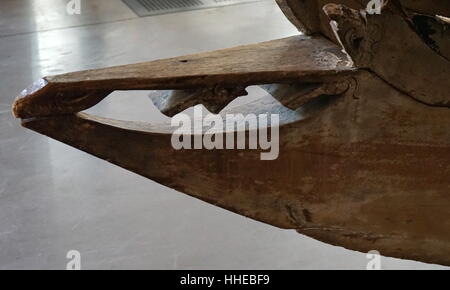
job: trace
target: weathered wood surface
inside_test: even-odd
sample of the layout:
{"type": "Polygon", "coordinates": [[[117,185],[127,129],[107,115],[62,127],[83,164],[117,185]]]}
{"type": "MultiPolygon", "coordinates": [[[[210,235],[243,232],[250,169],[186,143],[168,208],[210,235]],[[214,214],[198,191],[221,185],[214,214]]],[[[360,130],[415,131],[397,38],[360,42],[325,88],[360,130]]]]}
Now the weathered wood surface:
{"type": "MultiPolygon", "coordinates": [[[[442,56],[439,52],[439,48],[434,49],[412,29],[410,24],[403,17],[389,10],[385,10],[379,15],[370,15],[362,16],[359,11],[340,5],[330,4],[324,7],[327,14],[338,23],[338,34],[346,50],[359,68],[368,68],[390,84],[418,100],[430,105],[439,106],[450,106],[450,60],[442,56]]],[[[446,45],[450,45],[450,37],[445,40],[446,45]]]]}
{"type": "Polygon", "coordinates": [[[291,111],[267,98],[233,111],[244,113],[277,112],[283,117],[280,132],[280,157],[273,161],[260,162],[259,151],[217,150],[174,150],[171,145],[171,124],[155,125],[102,119],[84,114],[60,116],[24,121],[24,126],[75,147],[170,187],[231,211],[283,228],[292,229],[326,242],[361,251],[380,250],[384,255],[450,265],[450,222],[448,218],[450,205],[450,117],[448,109],[428,107],[397,91],[373,74],[361,71],[355,79],[359,87],[342,96],[328,97],[308,104],[297,111],[291,111]]]}
{"type": "Polygon", "coordinates": [[[114,90],[153,90],[203,88],[223,88],[282,82],[299,82],[335,80],[340,75],[350,74],[355,70],[348,58],[337,45],[321,37],[313,37],[295,36],[288,38],[205,53],[143,63],[71,73],[62,75],[46,77],[32,88],[23,92],[14,105],[14,112],[17,117],[23,118],[50,115],[57,113],[73,113],[89,108],[100,101],[114,90]]]}
{"type": "MultiPolygon", "coordinates": [[[[323,11],[324,6],[331,3],[342,4],[350,8],[360,10],[365,10],[370,0],[337,0],[333,1],[327,0],[275,0],[278,4],[289,20],[301,31],[307,34],[321,34],[338,43],[332,29],[329,24],[329,19],[323,11]]],[[[440,15],[450,17],[450,1],[446,0],[391,0],[383,2],[390,2],[392,8],[396,10],[400,9],[408,13],[418,13],[430,16],[440,15]]]]}
{"type": "Polygon", "coordinates": [[[226,209],[282,228],[293,229],[328,243],[360,251],[378,250],[389,256],[450,265],[450,81],[448,22],[445,18],[434,18],[435,14],[450,16],[450,1],[401,0],[388,2],[380,15],[363,15],[357,10],[365,8],[366,0],[335,0],[333,5],[324,0],[279,0],[287,16],[307,33],[316,34],[312,37],[296,37],[220,51],[126,66],[81,72],[45,78],[15,102],[14,114],[23,119],[23,126],[58,140],[160,183],[226,209]],[[112,90],[150,89],[163,90],[160,95],[153,95],[152,99],[165,114],[173,115],[197,103],[205,104],[212,112],[231,113],[279,113],[281,118],[280,137],[280,157],[275,161],[260,161],[260,150],[174,150],[171,144],[172,129],[170,123],[155,125],[113,120],[77,113],[98,103],[112,90]],[[242,107],[222,110],[232,99],[244,94],[247,85],[262,85],[277,100],[267,97],[242,107]],[[341,42],[352,61],[340,50],[341,42]],[[328,24],[334,19],[339,29],[328,24]]]}
{"type": "Polygon", "coordinates": [[[351,0],[335,1],[340,4],[328,4],[330,0],[279,0],[280,6],[294,17],[306,27],[305,31],[310,34],[319,33],[338,43],[342,43],[358,68],[369,68],[382,78],[400,90],[427,104],[438,106],[450,106],[450,84],[448,80],[450,76],[450,52],[448,47],[450,43],[449,24],[434,18],[436,14],[445,15],[450,15],[450,1],[403,1],[399,2],[391,1],[383,9],[381,15],[363,15],[359,10],[366,9],[368,1],[358,0],[351,0]],[[413,13],[409,9],[419,12],[428,13],[432,10],[434,14],[422,16],[413,13]],[[337,21],[338,29],[333,29],[329,23],[331,19],[337,21]],[[340,41],[336,40],[335,34],[338,33],[340,41]],[[407,13],[403,13],[402,9],[406,9],[407,13]]]}
{"type": "Polygon", "coordinates": [[[444,0],[400,0],[400,2],[405,8],[418,13],[430,15],[437,15],[450,17],[450,1],[444,0]]]}
{"type": "Polygon", "coordinates": [[[266,83],[282,81],[297,80],[301,78],[314,79],[331,75],[333,76],[340,72],[352,70],[347,59],[339,47],[321,37],[292,36],[287,38],[221,50],[163,60],[157,60],[152,62],[79,72],[49,77],[47,79],[50,83],[76,87],[80,85],[86,88],[105,89],[132,89],[160,89],[173,88],[208,87],[217,83],[229,83],[233,85],[240,83],[266,83]]]}

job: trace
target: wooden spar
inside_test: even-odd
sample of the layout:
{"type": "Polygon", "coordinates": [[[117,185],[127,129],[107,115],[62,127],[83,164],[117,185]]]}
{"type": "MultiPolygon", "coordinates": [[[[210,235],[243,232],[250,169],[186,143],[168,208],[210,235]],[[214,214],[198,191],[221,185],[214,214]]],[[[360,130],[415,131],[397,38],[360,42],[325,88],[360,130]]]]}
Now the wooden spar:
{"type": "MultiPolygon", "coordinates": [[[[26,91],[16,100],[13,111],[16,117],[25,118],[49,115],[60,113],[72,113],[84,110],[99,102],[114,90],[156,90],[179,89],[205,89],[216,90],[261,84],[300,82],[320,82],[335,81],[341,77],[352,73],[355,69],[340,47],[321,37],[294,36],[288,38],[234,48],[205,53],[143,63],[100,69],[84,71],[49,77],[39,81],[37,85],[26,91]]],[[[226,103],[241,95],[231,93],[226,103]]]]}

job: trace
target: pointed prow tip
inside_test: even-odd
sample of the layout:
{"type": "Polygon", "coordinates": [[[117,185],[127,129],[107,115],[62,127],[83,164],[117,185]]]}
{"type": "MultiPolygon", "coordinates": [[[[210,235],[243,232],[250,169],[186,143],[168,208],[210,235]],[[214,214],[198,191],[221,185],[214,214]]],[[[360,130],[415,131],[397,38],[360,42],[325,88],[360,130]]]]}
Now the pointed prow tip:
{"type": "Polygon", "coordinates": [[[30,118],[34,116],[34,108],[33,104],[34,104],[40,92],[48,85],[48,81],[44,78],[41,78],[33,83],[27,88],[23,90],[13,103],[12,112],[15,118],[25,119],[30,118]]]}

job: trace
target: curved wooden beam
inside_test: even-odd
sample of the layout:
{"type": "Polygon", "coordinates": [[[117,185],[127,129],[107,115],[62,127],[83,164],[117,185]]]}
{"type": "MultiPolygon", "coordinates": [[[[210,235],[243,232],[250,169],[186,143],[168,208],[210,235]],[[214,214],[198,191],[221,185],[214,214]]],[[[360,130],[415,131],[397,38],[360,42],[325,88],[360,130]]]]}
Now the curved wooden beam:
{"type": "Polygon", "coordinates": [[[280,131],[280,157],[275,161],[260,161],[260,150],[175,150],[171,145],[171,124],[157,126],[104,119],[82,114],[24,120],[24,126],[177,190],[237,213],[281,228],[292,229],[325,242],[364,252],[376,249],[389,256],[450,265],[450,222],[448,209],[450,205],[450,116],[448,109],[429,107],[399,92],[371,73],[362,70],[354,79],[358,86],[342,95],[317,98],[296,111],[289,110],[268,98],[224,113],[279,113],[282,117],[280,131]]]}

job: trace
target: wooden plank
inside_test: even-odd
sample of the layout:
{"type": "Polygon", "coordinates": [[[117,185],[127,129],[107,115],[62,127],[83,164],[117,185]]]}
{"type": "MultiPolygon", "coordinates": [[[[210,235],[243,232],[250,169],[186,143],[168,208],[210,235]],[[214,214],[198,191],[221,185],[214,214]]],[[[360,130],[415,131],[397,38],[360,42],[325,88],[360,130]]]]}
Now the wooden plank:
{"type": "Polygon", "coordinates": [[[150,90],[207,88],[213,90],[217,88],[232,88],[257,84],[263,84],[335,80],[339,77],[354,73],[355,69],[340,47],[321,37],[315,37],[294,36],[288,38],[216,51],[137,64],[77,72],[55,76],[47,77],[39,81],[31,88],[23,92],[14,105],[14,112],[17,117],[24,118],[57,114],[79,112],[92,106],[99,102],[114,90],[150,90]]]}
{"type": "Polygon", "coordinates": [[[219,84],[223,85],[230,84],[234,86],[240,84],[259,84],[308,80],[332,76],[342,72],[350,72],[354,69],[340,47],[321,37],[307,37],[299,35],[287,38],[215,51],[137,64],[65,74],[46,78],[48,82],[57,85],[63,85],[67,88],[73,89],[81,85],[85,88],[125,90],[136,89],[165,89],[203,87],[209,87],[219,84]]]}

